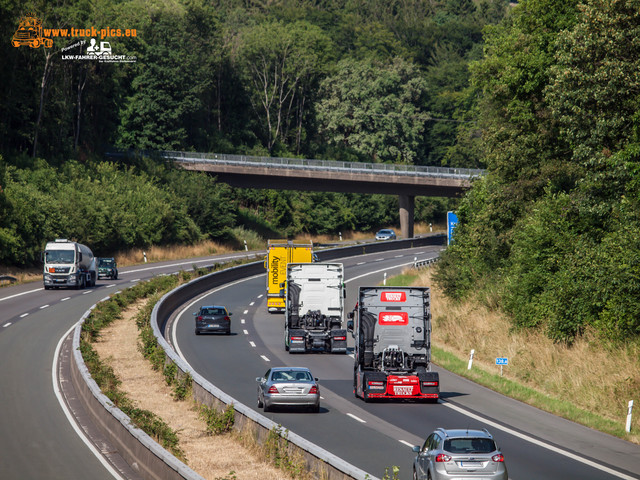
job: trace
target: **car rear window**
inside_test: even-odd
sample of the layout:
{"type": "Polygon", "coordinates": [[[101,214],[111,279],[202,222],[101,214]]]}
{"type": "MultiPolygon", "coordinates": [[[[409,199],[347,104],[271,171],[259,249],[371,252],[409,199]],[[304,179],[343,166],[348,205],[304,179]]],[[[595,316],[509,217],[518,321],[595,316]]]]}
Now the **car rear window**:
{"type": "Polygon", "coordinates": [[[273,381],[293,382],[298,381],[305,382],[313,380],[310,373],[305,371],[277,371],[273,373],[272,378],[273,381]]]}
{"type": "Polygon", "coordinates": [[[444,450],[453,453],[462,453],[466,454],[473,453],[489,453],[496,450],[495,442],[491,439],[487,438],[456,438],[444,440],[444,450]]]}
{"type": "Polygon", "coordinates": [[[226,312],[222,309],[218,308],[210,308],[206,309],[203,309],[202,315],[224,315],[225,313],[226,312]]]}

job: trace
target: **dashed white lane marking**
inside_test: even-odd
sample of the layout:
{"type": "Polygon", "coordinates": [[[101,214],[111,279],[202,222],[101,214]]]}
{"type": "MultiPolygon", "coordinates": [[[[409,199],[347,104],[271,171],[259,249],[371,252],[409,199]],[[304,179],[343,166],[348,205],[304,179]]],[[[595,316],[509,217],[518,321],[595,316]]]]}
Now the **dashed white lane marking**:
{"type": "Polygon", "coordinates": [[[264,355],[261,355],[261,357],[264,361],[269,362],[271,361],[264,355]]]}
{"type": "Polygon", "coordinates": [[[375,262],[377,262],[385,260],[385,258],[378,258],[380,259],[376,259],[375,262]]]}
{"type": "Polygon", "coordinates": [[[367,262],[360,262],[355,265],[362,265],[366,263],[367,262]]]}
{"type": "Polygon", "coordinates": [[[252,341],[249,342],[251,346],[255,348],[256,346],[256,344],[252,341]]]}
{"type": "Polygon", "coordinates": [[[248,335],[248,331],[247,330],[243,330],[243,333],[246,335],[248,335]]]}
{"type": "Polygon", "coordinates": [[[20,314],[20,318],[23,318],[29,315],[29,313],[25,313],[21,315],[20,314]]]}
{"type": "Polygon", "coordinates": [[[109,288],[114,287],[117,285],[115,284],[111,284],[106,286],[105,287],[105,288],[109,288]]]}
{"type": "Polygon", "coordinates": [[[11,324],[11,322],[9,322],[5,324],[4,323],[3,328],[9,327],[11,324]]]}
{"type": "Polygon", "coordinates": [[[40,307],[39,308],[39,309],[43,309],[49,307],[49,305],[47,304],[45,305],[44,305],[40,307]]]}
{"type": "Polygon", "coordinates": [[[395,258],[401,258],[405,255],[396,255],[395,258]]]}
{"type": "Polygon", "coordinates": [[[263,294],[260,294],[257,298],[259,299],[263,297],[263,294]]]}
{"type": "Polygon", "coordinates": [[[254,302],[252,302],[248,305],[252,306],[256,303],[254,302]]]}
{"type": "Polygon", "coordinates": [[[141,280],[139,279],[134,279],[130,280],[131,283],[138,282],[141,280]]]}
{"type": "Polygon", "coordinates": [[[414,445],[408,442],[403,440],[399,440],[399,442],[411,448],[415,447],[414,446],[414,445]]]}
{"type": "Polygon", "coordinates": [[[366,423],[366,421],[350,413],[347,413],[346,415],[361,423],[366,423]]]}
{"type": "Polygon", "coordinates": [[[91,293],[90,289],[89,291],[86,291],[81,294],[85,295],[91,293]]]}
{"type": "Polygon", "coordinates": [[[241,319],[241,324],[245,324],[245,319],[241,319]]]}
{"type": "Polygon", "coordinates": [[[63,298],[59,301],[63,302],[68,300],[72,297],[66,297],[64,298],[63,298]]]}
{"type": "Polygon", "coordinates": [[[248,310],[246,310],[242,313],[245,314],[249,313],[248,312],[248,310]]]}
{"type": "Polygon", "coordinates": [[[43,290],[45,289],[41,288],[37,288],[39,289],[35,289],[12,295],[2,298],[0,298],[0,301],[2,301],[6,300],[20,296],[38,291],[43,290]]]}

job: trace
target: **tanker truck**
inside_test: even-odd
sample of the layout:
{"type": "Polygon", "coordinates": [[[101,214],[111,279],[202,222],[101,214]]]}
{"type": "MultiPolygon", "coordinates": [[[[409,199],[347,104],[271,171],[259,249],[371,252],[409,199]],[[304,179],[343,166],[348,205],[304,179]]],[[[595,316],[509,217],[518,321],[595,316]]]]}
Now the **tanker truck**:
{"type": "Polygon", "coordinates": [[[426,287],[360,287],[356,308],[348,316],[347,328],[352,334],[355,340],[354,371],[354,395],[366,402],[376,399],[407,399],[437,402],[439,395],[439,374],[431,371],[430,350],[431,317],[430,312],[430,290],[426,287]]]}
{"type": "Polygon", "coordinates": [[[42,260],[44,264],[43,279],[45,289],[65,287],[82,288],[95,286],[97,275],[96,262],[92,252],[87,246],[65,239],[57,239],[53,242],[48,242],[42,255],[42,260]]]}

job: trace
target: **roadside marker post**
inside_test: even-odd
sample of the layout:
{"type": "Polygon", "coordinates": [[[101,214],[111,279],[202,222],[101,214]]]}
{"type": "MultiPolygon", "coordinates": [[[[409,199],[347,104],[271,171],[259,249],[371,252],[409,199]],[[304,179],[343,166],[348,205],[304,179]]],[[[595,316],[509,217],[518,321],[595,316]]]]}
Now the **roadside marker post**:
{"type": "Polygon", "coordinates": [[[626,432],[630,433],[631,428],[632,414],[634,400],[630,400],[628,404],[628,412],[626,424],[626,432]]]}
{"type": "Polygon", "coordinates": [[[386,286],[387,273],[385,272],[384,274],[383,285],[386,286]]]}
{"type": "Polygon", "coordinates": [[[147,263],[147,259],[146,252],[143,251],[144,262],[147,263]]]}
{"type": "Polygon", "coordinates": [[[475,351],[473,348],[470,353],[470,358],[468,364],[468,369],[469,371],[472,367],[472,364],[475,351]]]}
{"type": "Polygon", "coordinates": [[[245,251],[248,251],[248,248],[246,240],[244,240],[244,245],[245,251]]]}

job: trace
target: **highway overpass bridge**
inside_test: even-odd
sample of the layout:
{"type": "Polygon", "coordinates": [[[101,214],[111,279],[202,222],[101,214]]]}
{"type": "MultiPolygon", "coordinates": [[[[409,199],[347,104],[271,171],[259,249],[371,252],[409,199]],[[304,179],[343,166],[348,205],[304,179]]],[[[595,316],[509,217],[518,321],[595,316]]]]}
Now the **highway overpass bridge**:
{"type": "MultiPolygon", "coordinates": [[[[415,196],[455,197],[471,186],[472,179],[483,174],[484,170],[371,163],[264,157],[240,155],[168,151],[158,152],[135,152],[139,154],[154,156],[170,160],[184,169],[204,172],[216,176],[218,180],[236,187],[246,188],[379,194],[397,195],[399,199],[401,231],[403,239],[413,237],[415,196]]],[[[113,152],[109,156],[119,156],[131,154],[126,152],[113,152]]]]}

